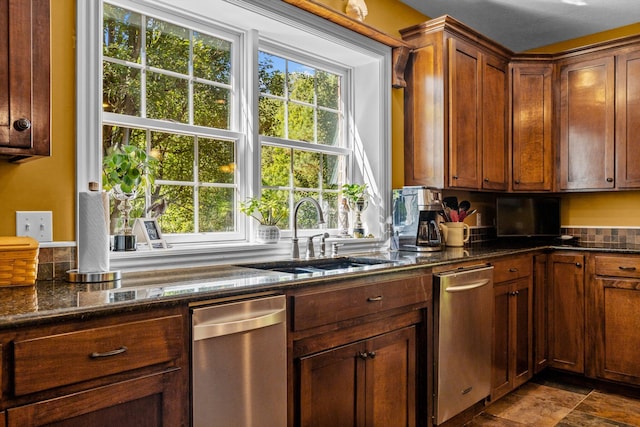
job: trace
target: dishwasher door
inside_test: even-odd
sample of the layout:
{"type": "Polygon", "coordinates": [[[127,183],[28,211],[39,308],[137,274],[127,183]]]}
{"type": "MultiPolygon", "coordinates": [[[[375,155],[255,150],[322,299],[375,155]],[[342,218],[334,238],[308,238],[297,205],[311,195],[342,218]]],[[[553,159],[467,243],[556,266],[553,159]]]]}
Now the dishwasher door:
{"type": "Polygon", "coordinates": [[[287,426],[286,323],[286,300],[284,295],[278,295],[192,309],[192,418],[194,427],[270,427],[287,426]]]}
{"type": "Polygon", "coordinates": [[[436,313],[437,328],[436,333],[437,339],[436,410],[435,417],[437,426],[490,395],[491,383],[492,329],[494,305],[493,276],[493,267],[483,266],[479,268],[459,269],[435,275],[437,296],[436,313]]]}

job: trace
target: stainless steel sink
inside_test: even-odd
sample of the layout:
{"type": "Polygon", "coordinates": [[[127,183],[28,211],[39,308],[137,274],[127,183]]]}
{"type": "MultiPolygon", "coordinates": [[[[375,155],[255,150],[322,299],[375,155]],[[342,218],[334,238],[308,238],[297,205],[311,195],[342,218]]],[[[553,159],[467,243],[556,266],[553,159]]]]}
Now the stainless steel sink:
{"type": "Polygon", "coordinates": [[[393,263],[393,261],[375,258],[347,257],[342,257],[338,258],[317,259],[307,260],[296,260],[250,264],[243,264],[238,266],[249,268],[281,272],[293,274],[318,273],[325,273],[331,271],[353,271],[393,263]]]}

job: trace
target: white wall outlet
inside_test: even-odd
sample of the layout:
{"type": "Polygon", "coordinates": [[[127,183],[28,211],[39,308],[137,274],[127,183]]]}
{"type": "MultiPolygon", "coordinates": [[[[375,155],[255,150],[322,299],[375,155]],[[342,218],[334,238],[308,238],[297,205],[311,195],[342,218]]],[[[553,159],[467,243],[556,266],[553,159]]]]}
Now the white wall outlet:
{"type": "Polygon", "coordinates": [[[31,237],[41,242],[52,242],[52,211],[16,211],[16,236],[26,236],[31,237]]]}

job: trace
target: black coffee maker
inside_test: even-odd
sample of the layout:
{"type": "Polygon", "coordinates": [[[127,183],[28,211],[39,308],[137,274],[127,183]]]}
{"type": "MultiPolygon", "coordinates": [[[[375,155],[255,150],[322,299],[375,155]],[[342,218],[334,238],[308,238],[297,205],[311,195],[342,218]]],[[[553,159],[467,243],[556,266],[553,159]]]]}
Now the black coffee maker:
{"type": "Polygon", "coordinates": [[[406,186],[401,189],[393,190],[393,226],[398,236],[399,250],[423,252],[443,250],[443,241],[438,224],[443,208],[440,190],[416,186],[406,186]]]}

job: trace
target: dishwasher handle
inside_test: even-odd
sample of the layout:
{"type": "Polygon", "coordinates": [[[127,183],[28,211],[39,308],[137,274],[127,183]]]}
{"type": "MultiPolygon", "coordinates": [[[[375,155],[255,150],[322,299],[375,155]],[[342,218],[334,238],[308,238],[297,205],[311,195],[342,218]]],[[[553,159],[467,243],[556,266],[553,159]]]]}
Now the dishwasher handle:
{"type": "Polygon", "coordinates": [[[270,326],[285,322],[286,318],[286,309],[279,309],[245,319],[232,321],[199,324],[193,327],[193,340],[196,341],[253,330],[270,326]]]}
{"type": "Polygon", "coordinates": [[[474,282],[464,285],[448,287],[446,288],[446,292],[451,293],[462,292],[482,287],[490,283],[492,281],[489,279],[485,279],[480,281],[474,282]]]}

